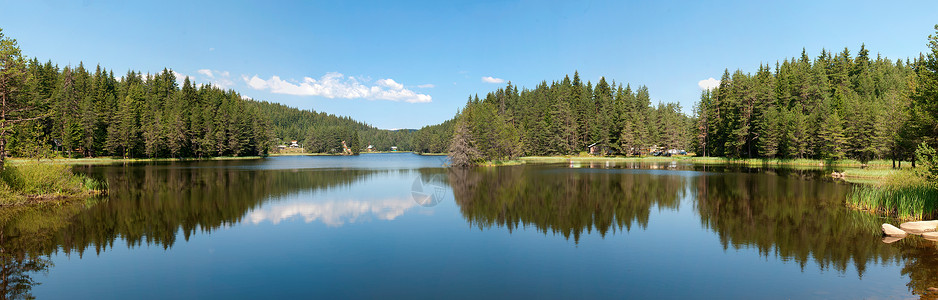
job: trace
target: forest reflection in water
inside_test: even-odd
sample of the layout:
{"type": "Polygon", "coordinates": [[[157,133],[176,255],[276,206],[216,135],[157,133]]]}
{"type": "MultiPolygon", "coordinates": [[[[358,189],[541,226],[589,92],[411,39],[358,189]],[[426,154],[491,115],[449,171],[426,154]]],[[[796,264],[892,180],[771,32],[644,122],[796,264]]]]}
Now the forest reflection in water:
{"type": "Polygon", "coordinates": [[[206,233],[241,223],[278,222],[290,217],[318,220],[329,226],[339,226],[368,212],[378,219],[391,220],[417,205],[409,199],[388,198],[384,201],[360,203],[353,192],[346,202],[308,203],[287,203],[279,200],[334,189],[348,189],[357,183],[389,177],[443,178],[441,184],[451,187],[459,215],[472,226],[485,231],[494,226],[514,230],[529,227],[548,235],[559,235],[576,243],[586,234],[596,233],[605,238],[627,238],[628,231],[648,229],[654,210],[692,210],[699,218],[701,227],[716,234],[725,249],[757,249],[761,256],[796,262],[804,269],[812,262],[822,269],[831,269],[846,275],[852,265],[860,278],[871,264],[898,264],[904,267],[901,276],[909,276],[909,291],[924,296],[929,287],[938,286],[938,251],[934,243],[913,237],[891,244],[881,242],[878,229],[883,220],[871,215],[846,209],[842,201],[851,186],[830,180],[817,170],[763,169],[681,166],[670,164],[584,165],[537,165],[459,170],[437,168],[401,169],[279,169],[220,167],[200,168],[165,165],[142,165],[81,167],[77,170],[108,181],[109,194],[106,198],[0,211],[0,292],[6,298],[28,296],[38,274],[54,269],[50,255],[82,255],[91,248],[98,254],[120,242],[131,248],[143,245],[157,245],[170,250],[180,236],[187,241],[195,233],[206,233]],[[340,204],[353,205],[358,211],[340,204]]]}
{"type": "MultiPolygon", "coordinates": [[[[76,170],[106,181],[109,189],[107,196],[92,199],[0,210],[0,295],[0,299],[28,296],[31,286],[38,284],[33,275],[47,271],[54,265],[48,256],[60,253],[69,256],[75,254],[80,258],[91,248],[97,255],[115,246],[119,239],[129,248],[158,245],[170,250],[180,236],[188,241],[191,235],[199,232],[209,234],[215,230],[247,221],[256,223],[270,218],[270,211],[259,210],[265,203],[302,193],[346,188],[374,177],[383,177],[395,174],[415,172],[429,178],[431,174],[445,174],[443,169],[398,170],[392,169],[279,169],[207,167],[181,167],[170,164],[76,167],[76,170]]],[[[398,215],[400,210],[415,205],[410,199],[392,201],[390,208],[377,208],[373,213],[386,213],[378,218],[388,218],[387,209],[398,215]]],[[[341,224],[343,215],[333,216],[322,216],[325,223],[331,225],[341,224]]],[[[339,209],[331,213],[350,213],[339,209]]]]}
{"type": "Polygon", "coordinates": [[[678,210],[683,203],[692,205],[703,227],[717,234],[725,249],[755,248],[762,256],[795,261],[804,269],[811,260],[822,270],[832,268],[843,275],[852,265],[861,279],[869,264],[904,264],[903,274],[910,277],[909,290],[918,295],[927,295],[927,288],[938,286],[938,250],[935,243],[916,237],[911,237],[892,244],[882,242],[879,224],[890,221],[867,213],[846,209],[843,202],[851,185],[829,179],[823,170],[775,169],[634,164],[614,165],[593,163],[573,166],[530,166],[508,167],[478,171],[451,170],[448,178],[462,214],[470,224],[482,229],[492,226],[506,227],[510,230],[530,226],[546,234],[560,234],[577,242],[581,235],[595,230],[602,235],[647,227],[652,209],[678,210]]]}

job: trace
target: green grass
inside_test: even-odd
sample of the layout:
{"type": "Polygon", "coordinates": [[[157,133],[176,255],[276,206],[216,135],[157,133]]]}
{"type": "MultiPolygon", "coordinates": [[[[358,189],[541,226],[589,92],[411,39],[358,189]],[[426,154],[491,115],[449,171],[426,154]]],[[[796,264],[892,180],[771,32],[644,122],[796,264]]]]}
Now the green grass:
{"type": "MultiPolygon", "coordinates": [[[[830,166],[849,167],[854,166],[859,167],[865,165],[855,160],[841,160],[833,161],[810,159],[734,159],[719,157],[701,157],[683,156],[661,157],[650,156],[638,157],[611,156],[607,157],[601,156],[589,156],[582,154],[578,156],[540,156],[522,157],[520,160],[533,163],[557,163],[568,162],[572,160],[576,162],[593,162],[600,161],[623,162],[668,162],[677,161],[705,165],[738,165],[761,166],[769,165],[786,166],[830,166]]],[[[892,165],[891,161],[885,160],[875,160],[867,163],[866,166],[891,167],[892,165]]]]}
{"type": "Polygon", "coordinates": [[[851,207],[905,220],[919,220],[938,217],[938,184],[926,181],[908,171],[892,171],[880,183],[872,184],[856,185],[847,197],[847,203],[851,207]]]}
{"type": "Polygon", "coordinates": [[[122,158],[108,157],[86,158],[59,158],[38,160],[22,158],[7,158],[6,165],[18,165],[42,163],[43,164],[78,165],[93,165],[123,163],[148,162],[192,161],[209,160],[250,160],[264,158],[260,156],[244,156],[240,157],[222,157],[200,158],[122,158]]]}
{"type": "Polygon", "coordinates": [[[69,166],[60,164],[44,163],[29,163],[31,164],[7,165],[0,173],[0,206],[7,206],[39,201],[45,199],[52,199],[87,196],[107,191],[107,184],[79,174],[74,174],[69,166]]]}
{"type": "Polygon", "coordinates": [[[525,163],[524,161],[520,160],[509,160],[505,161],[501,160],[495,160],[491,161],[487,161],[479,165],[482,166],[488,167],[501,166],[510,166],[521,165],[525,163]]]}
{"type": "Polygon", "coordinates": [[[689,157],[652,157],[613,157],[591,156],[530,156],[528,157],[522,157],[517,160],[529,163],[566,163],[571,161],[578,162],[603,162],[607,161],[614,162],[660,162],[683,161],[688,161],[689,157]]]}
{"type": "Polygon", "coordinates": [[[272,156],[306,156],[317,155],[315,154],[308,153],[302,152],[282,152],[280,153],[273,153],[269,155],[272,156]]]}
{"type": "MultiPolygon", "coordinates": [[[[852,168],[844,170],[844,176],[850,178],[878,179],[884,179],[891,176],[901,173],[905,173],[906,172],[894,169],[886,168],[852,168]]],[[[910,176],[912,174],[907,174],[910,176]]]]}

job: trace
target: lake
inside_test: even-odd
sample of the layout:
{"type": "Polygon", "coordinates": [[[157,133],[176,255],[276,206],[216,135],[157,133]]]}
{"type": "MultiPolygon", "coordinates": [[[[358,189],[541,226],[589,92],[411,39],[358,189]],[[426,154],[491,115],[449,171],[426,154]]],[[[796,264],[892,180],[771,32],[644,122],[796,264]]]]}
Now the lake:
{"type": "Polygon", "coordinates": [[[825,176],[831,171],[700,166],[672,163],[586,163],[530,165],[464,170],[444,169],[445,157],[401,153],[335,157],[288,156],[244,161],[210,161],[74,167],[78,171],[106,181],[110,189],[107,197],[42,208],[22,208],[0,212],[4,296],[32,294],[40,299],[309,298],[602,298],[804,299],[913,298],[938,285],[938,251],[935,244],[914,236],[891,244],[883,243],[878,226],[887,220],[847,209],[843,201],[852,186],[825,176]]]}

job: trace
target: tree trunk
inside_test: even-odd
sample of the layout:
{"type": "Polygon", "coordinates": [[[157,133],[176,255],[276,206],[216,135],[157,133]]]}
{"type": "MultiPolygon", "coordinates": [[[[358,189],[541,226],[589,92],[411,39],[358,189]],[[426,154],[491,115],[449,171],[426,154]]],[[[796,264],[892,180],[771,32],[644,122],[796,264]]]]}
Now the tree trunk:
{"type": "Polygon", "coordinates": [[[6,141],[6,132],[5,127],[2,129],[0,129],[0,171],[4,170],[5,166],[6,151],[5,147],[6,141]]]}
{"type": "Polygon", "coordinates": [[[4,92],[1,99],[0,104],[0,171],[4,170],[5,166],[6,151],[5,147],[6,141],[7,125],[8,127],[7,118],[7,104],[8,92],[4,92]]]}

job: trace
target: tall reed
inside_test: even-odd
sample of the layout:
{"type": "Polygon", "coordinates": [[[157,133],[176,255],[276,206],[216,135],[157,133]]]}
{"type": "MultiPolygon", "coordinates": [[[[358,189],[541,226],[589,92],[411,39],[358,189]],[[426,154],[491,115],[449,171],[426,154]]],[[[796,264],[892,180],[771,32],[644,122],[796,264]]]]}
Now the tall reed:
{"type": "Polygon", "coordinates": [[[918,220],[938,217],[938,186],[921,178],[905,172],[890,175],[881,183],[873,185],[857,185],[847,197],[848,205],[859,209],[868,210],[885,215],[907,220],[918,220]]]}
{"type": "Polygon", "coordinates": [[[0,205],[6,205],[19,203],[28,198],[45,197],[69,197],[106,192],[107,188],[106,182],[102,182],[80,174],[73,173],[70,166],[42,163],[31,164],[7,165],[0,173],[0,205]]]}

